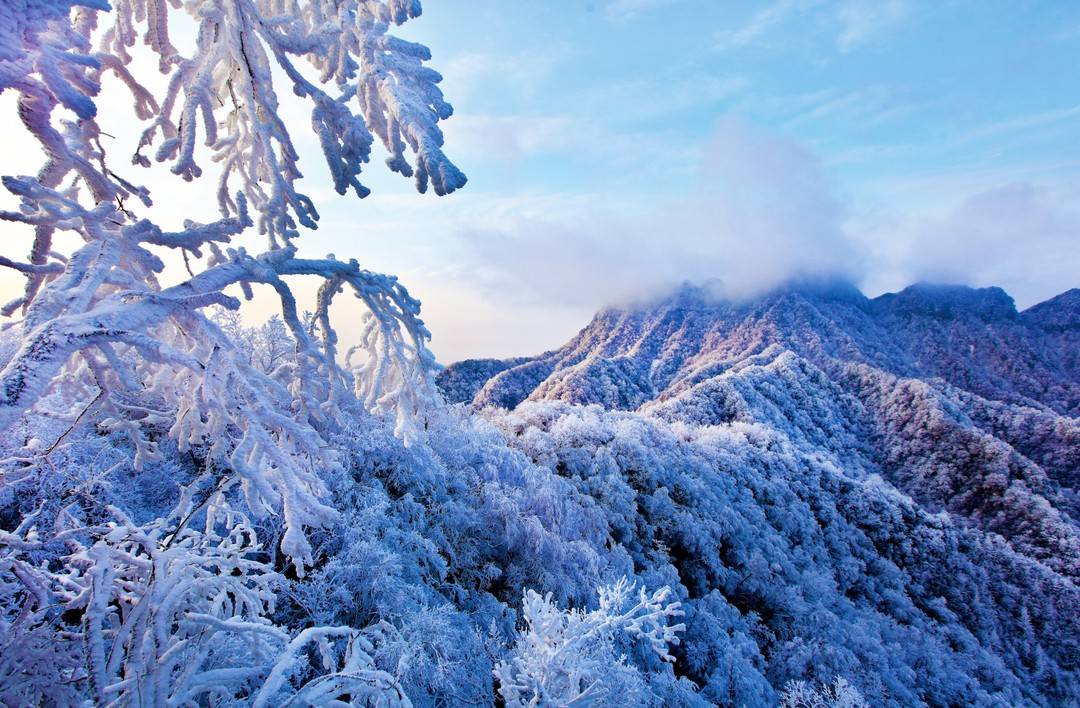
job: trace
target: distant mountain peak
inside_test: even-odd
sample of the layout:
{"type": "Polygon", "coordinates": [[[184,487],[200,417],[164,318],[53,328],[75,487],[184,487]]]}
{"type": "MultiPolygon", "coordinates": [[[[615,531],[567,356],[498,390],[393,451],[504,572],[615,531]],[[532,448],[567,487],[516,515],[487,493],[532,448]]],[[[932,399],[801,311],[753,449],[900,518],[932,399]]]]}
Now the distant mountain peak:
{"type": "Polygon", "coordinates": [[[1024,318],[1045,328],[1060,330],[1080,330],[1080,288],[1074,288],[1029,308],[1021,314],[1024,318]]]}
{"type": "Polygon", "coordinates": [[[985,320],[1015,319],[1018,315],[1013,298],[999,287],[973,288],[969,286],[921,282],[912,285],[897,293],[889,293],[874,299],[873,303],[879,310],[895,314],[920,315],[938,318],[961,318],[970,316],[985,320]]]}
{"type": "MultiPolygon", "coordinates": [[[[636,304],[633,309],[654,309],[659,307],[680,308],[707,308],[721,306],[744,306],[774,300],[784,296],[799,295],[811,300],[845,302],[862,306],[870,301],[853,282],[841,276],[804,274],[794,276],[766,290],[745,294],[731,294],[720,279],[699,283],[685,281],[676,288],[654,298],[636,304]]],[[[611,307],[607,310],[620,310],[625,308],[611,307]]]]}
{"type": "Polygon", "coordinates": [[[842,302],[862,307],[870,301],[866,297],[853,282],[843,277],[835,275],[828,276],[814,275],[799,275],[792,278],[770,291],[768,295],[787,294],[798,294],[813,300],[832,302],[842,302]]]}

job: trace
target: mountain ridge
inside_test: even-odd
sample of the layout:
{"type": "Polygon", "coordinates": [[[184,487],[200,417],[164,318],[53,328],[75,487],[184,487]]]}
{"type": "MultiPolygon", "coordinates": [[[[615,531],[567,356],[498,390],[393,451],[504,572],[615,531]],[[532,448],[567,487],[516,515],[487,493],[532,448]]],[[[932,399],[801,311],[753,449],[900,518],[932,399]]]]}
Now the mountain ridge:
{"type": "Polygon", "coordinates": [[[711,426],[751,423],[779,431],[801,448],[826,458],[855,479],[877,474],[933,512],[945,510],[981,530],[1001,535],[1018,551],[1073,579],[1080,580],[1080,417],[1080,366],[1077,361],[1080,290],[1072,290],[1020,312],[1005,290],[919,283],[872,299],[844,280],[796,280],[757,298],[738,301],[713,297],[706,288],[686,284],[665,298],[631,308],[606,308],[564,346],[534,357],[453,364],[438,377],[447,399],[479,409],[513,409],[525,402],[558,402],[632,412],[671,423],[711,426]]]}
{"type": "Polygon", "coordinates": [[[450,365],[440,374],[438,383],[451,402],[512,408],[526,398],[602,404],[609,408],[634,409],[688,376],[703,376],[702,367],[723,368],[723,362],[758,355],[773,344],[812,357],[863,361],[898,375],[920,378],[940,378],[991,399],[1044,407],[1072,416],[1080,415],[1080,386],[1074,377],[1080,366],[1074,351],[1080,325],[1080,289],[1069,291],[1019,312],[1004,289],[917,283],[899,292],[868,298],[846,280],[795,280],[756,298],[744,300],[712,298],[704,287],[685,284],[667,297],[636,306],[604,308],[563,347],[532,357],[503,360],[467,360],[450,365]],[[610,376],[617,386],[614,397],[584,390],[578,383],[592,372],[610,376]],[[966,344],[967,354],[957,348],[966,344]]]}

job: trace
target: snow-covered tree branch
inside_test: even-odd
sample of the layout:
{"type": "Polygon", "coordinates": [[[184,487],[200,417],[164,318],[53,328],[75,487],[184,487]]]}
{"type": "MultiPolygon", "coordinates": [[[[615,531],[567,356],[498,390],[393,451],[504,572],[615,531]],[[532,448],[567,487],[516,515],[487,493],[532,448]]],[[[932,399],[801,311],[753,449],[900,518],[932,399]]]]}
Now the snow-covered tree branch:
{"type": "Polygon", "coordinates": [[[0,493],[17,494],[19,484],[48,473],[51,453],[80,424],[129,437],[134,471],[160,461],[163,440],[216,476],[212,492],[197,505],[188,487],[174,512],[140,523],[77,494],[74,506],[43,525],[27,524],[0,539],[1,562],[19,581],[4,586],[3,602],[26,650],[6,660],[7,695],[35,703],[51,689],[16,679],[41,652],[55,655],[60,694],[83,691],[98,703],[160,705],[249,697],[257,704],[333,702],[343,695],[409,703],[392,678],[374,670],[355,629],[309,629],[295,639],[272,623],[277,573],[266,560],[281,552],[301,578],[314,559],[309,534],[337,518],[321,475],[340,464],[330,437],[356,415],[394,416],[398,433],[411,442],[437,400],[419,305],[394,278],[364,270],[356,260],[301,258],[294,243],[301,226],[316,228],[317,208],[298,188],[299,157],[278,106],[277,84],[306,99],[337,192],[367,196],[359,177],[377,135],[387,150],[389,167],[444,196],[465,184],[465,177],[444,155],[438,122],[451,115],[424,47],[394,38],[388,28],[421,14],[416,1],[142,0],[27,0],[0,8],[0,91],[16,92],[22,122],[44,150],[45,162],[37,176],[4,176],[3,186],[20,201],[18,210],[0,212],[0,221],[34,230],[34,243],[27,260],[0,259],[27,279],[24,295],[2,308],[19,333],[20,345],[0,371],[0,429],[10,441],[29,418],[71,421],[68,431],[46,447],[33,436],[3,462],[0,493]],[[187,181],[201,176],[208,161],[218,172],[220,219],[207,225],[188,221],[175,232],[157,223],[150,192],[113,172],[103,146],[95,102],[104,74],[112,72],[133,98],[133,117],[146,123],[134,165],[149,165],[144,149],[187,181]],[[232,287],[250,299],[254,286],[276,292],[291,347],[260,368],[212,318],[210,308],[239,309],[232,287]],[[340,354],[328,307],[347,288],[362,304],[364,336],[346,361],[340,354]],[[140,39],[155,53],[167,87],[159,97],[135,71],[131,50],[140,39]],[[298,275],[323,278],[312,325],[306,327],[289,279],[298,275]],[[177,12],[188,14],[199,25],[194,48],[184,55],[168,33],[177,12]],[[307,660],[308,645],[319,645],[327,673],[302,688],[289,676],[307,660]],[[181,253],[189,276],[169,285],[164,253],[181,253]],[[255,225],[270,249],[257,255],[236,241],[255,225]],[[78,625],[59,631],[56,608],[83,616],[78,625]],[[68,252],[57,250],[55,235],[71,233],[80,245],[68,252]],[[250,519],[269,519],[273,537],[257,538],[250,519]],[[62,523],[88,514],[102,520],[71,530],[62,523]],[[32,563],[29,556],[52,557],[51,571],[32,563]],[[49,647],[39,642],[50,631],[60,632],[49,647]]]}
{"type": "MultiPolygon", "coordinates": [[[[419,318],[419,305],[395,279],[362,270],[356,261],[296,258],[296,222],[315,227],[315,207],[295,190],[297,156],[277,109],[272,60],[299,94],[314,101],[313,116],[340,192],[349,183],[360,197],[367,193],[355,179],[371,151],[370,130],[384,138],[394,170],[412,173],[403,156],[406,144],[415,152],[418,187],[422,192],[430,178],[440,195],[462,186],[465,177],[444,158],[437,122],[451,113],[436,86],[440,76],[422,65],[427,50],[385,34],[389,26],[419,15],[419,4],[375,1],[338,3],[190,2],[184,6],[200,23],[197,45],[190,57],[181,57],[168,36],[171,2],[118,2],[114,12],[99,16],[105,5],[81,5],[69,22],[66,5],[42,4],[38,22],[19,20],[36,40],[8,48],[24,75],[11,74],[6,87],[19,92],[24,122],[46,149],[50,159],[38,177],[5,178],[4,187],[22,199],[20,211],[0,213],[0,219],[34,227],[37,239],[28,262],[2,262],[28,276],[26,295],[5,309],[24,312],[22,346],[1,373],[0,427],[8,427],[45,397],[66,366],[83,369],[115,412],[120,400],[152,389],[165,396],[184,390],[177,401],[157,401],[179,416],[169,432],[185,447],[213,440],[208,454],[241,476],[253,512],[282,508],[288,526],[282,547],[300,563],[308,559],[303,527],[322,524],[330,513],[317,499],[321,492],[311,465],[329,464],[318,431],[335,417],[335,407],[359,400],[370,410],[397,414],[400,434],[415,435],[413,421],[433,401],[426,330],[419,318]],[[185,223],[183,231],[169,232],[127,210],[123,199],[135,193],[150,207],[149,194],[120,179],[106,167],[93,114],[102,71],[118,72],[136,97],[135,116],[150,121],[143,144],[164,138],[156,158],[174,160],[173,171],[189,179],[202,174],[195,157],[199,120],[214,161],[221,163],[221,220],[211,224],[185,223]],[[200,311],[209,306],[239,307],[224,288],[238,285],[246,295],[256,283],[275,289],[297,349],[289,383],[242,365],[230,341],[200,311]],[[352,373],[341,368],[328,309],[335,294],[348,286],[369,312],[361,347],[366,357],[352,373]],[[170,77],[165,97],[158,102],[129,72],[130,50],[140,33],[170,77]],[[302,326],[287,276],[316,275],[327,280],[315,310],[321,337],[314,341],[302,326]],[[154,247],[208,257],[206,270],[168,288],[158,283],[165,266],[154,247]],[[248,202],[272,249],[259,257],[228,245],[250,224],[248,202]],[[56,231],[74,231],[85,244],[72,254],[56,254],[50,245],[56,231]],[[49,119],[60,106],[76,113],[66,136],[57,134],[49,119]],[[319,83],[308,81],[292,62],[301,57],[322,71],[319,83]],[[98,24],[105,24],[97,53],[90,50],[98,24]],[[332,100],[318,85],[330,83],[343,94],[332,100]],[[92,204],[81,204],[79,186],[87,186],[92,204]],[[58,191],[61,180],[73,173],[73,186],[58,191]],[[347,108],[355,97],[359,113],[347,108]],[[235,175],[238,192],[228,192],[235,175]]],[[[137,438],[141,430],[119,412],[116,421],[137,438]]],[[[140,450],[153,455],[153,443],[139,441],[140,450]]]]}

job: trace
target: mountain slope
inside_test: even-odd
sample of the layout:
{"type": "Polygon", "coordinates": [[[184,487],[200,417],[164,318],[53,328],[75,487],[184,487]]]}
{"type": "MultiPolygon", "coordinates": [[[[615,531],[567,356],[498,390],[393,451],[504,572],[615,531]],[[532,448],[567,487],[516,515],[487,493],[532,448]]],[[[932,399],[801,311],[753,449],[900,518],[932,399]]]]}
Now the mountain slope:
{"type": "MultiPolygon", "coordinates": [[[[605,309],[563,348],[510,362],[458,363],[445,369],[439,381],[449,399],[468,403],[503,431],[510,445],[569,479],[608,513],[611,542],[630,551],[639,568],[670,567],[691,598],[731,617],[727,640],[751,652],[742,658],[701,659],[689,674],[718,704],[752,702],[747,675],[720,677],[718,665],[739,673],[753,666],[772,687],[789,677],[848,675],[875,704],[1056,704],[1077,699],[1076,616],[1080,616],[1080,515],[1080,379],[1076,353],[1080,328],[1080,291],[1071,291],[1020,313],[1004,291],[921,284],[871,300],[843,281],[797,281],[751,301],[723,301],[692,285],[644,306],[605,309]],[[1020,694],[987,678],[985,670],[1015,677],[1020,694]],[[880,656],[879,646],[895,646],[902,658],[880,656]]],[[[686,648],[693,666],[694,637],[686,648]]]]}
{"type": "MultiPolygon", "coordinates": [[[[415,706],[494,705],[502,689],[536,680],[574,680],[599,706],[776,706],[792,681],[848,682],[873,705],[1060,706],[1080,703],[1080,596],[1076,557],[1077,420],[1055,409],[1054,398],[1071,386],[1069,352],[1052,348],[1074,336],[1071,297],[994,321],[953,307],[907,339],[888,329],[888,317],[905,317],[841,284],[801,284],[753,302],[716,303],[694,289],[635,310],[608,310],[565,349],[528,359],[455,364],[440,377],[448,397],[501,396],[514,409],[432,405],[409,444],[396,435],[397,418],[346,405],[327,439],[335,460],[317,471],[337,514],[312,536],[312,562],[301,576],[278,552],[283,530],[279,516],[252,514],[250,538],[266,539],[262,547],[239,545],[234,568],[267,552],[276,621],[286,627],[359,627],[374,667],[392,678],[415,706]],[[921,353],[991,328],[1029,335],[1036,376],[1056,376],[1046,402],[960,351],[945,352],[978,374],[979,392],[926,372],[921,353]],[[596,590],[626,582],[649,594],[666,587],[680,604],[671,663],[661,660],[631,613],[624,631],[596,631],[580,621],[599,610],[632,612],[636,595],[616,603],[596,590]]],[[[24,681],[76,694],[85,663],[85,605],[45,605],[27,632],[23,601],[41,602],[20,573],[72,556],[78,573],[87,554],[103,552],[109,538],[74,553],[66,544],[92,524],[125,544],[128,532],[100,523],[117,515],[142,525],[158,518],[174,534],[171,510],[217,483],[200,446],[185,449],[163,432],[183,414],[148,390],[142,401],[158,412],[159,452],[138,468],[138,443],[113,426],[113,409],[84,410],[82,427],[63,417],[38,415],[0,439],[0,450],[23,484],[0,494],[0,647],[0,697],[24,681]],[[65,534],[64,544],[40,545],[56,531],[65,534]],[[40,456],[41,465],[21,467],[26,454],[40,456]]],[[[145,606],[130,599],[128,575],[115,575],[120,602],[92,602],[107,622],[145,606]]],[[[250,362],[274,361],[263,348],[276,340],[238,330],[236,342],[253,342],[250,362]]],[[[169,589],[154,607],[198,608],[169,589]]],[[[175,572],[153,587],[202,590],[175,572]]],[[[0,363],[17,348],[10,336],[0,336],[0,363]]],[[[150,583],[159,568],[132,556],[150,583]]],[[[299,367],[304,350],[286,346],[286,360],[299,367]]],[[[200,515],[212,529],[215,511],[200,515]]]]}
{"type": "Polygon", "coordinates": [[[1014,547],[1075,579],[1080,576],[1080,534],[1077,495],[1080,389],[1075,346],[1080,326],[1080,291],[1071,291],[1020,313],[1004,290],[920,284],[870,300],[845,282],[826,280],[795,281],[758,299],[739,302],[714,299],[702,288],[685,286],[667,298],[640,307],[604,310],[566,346],[538,357],[479,368],[468,362],[448,367],[441,381],[462,379],[468,372],[473,407],[513,407],[524,400],[553,400],[647,413],[698,424],[756,422],[787,432],[799,445],[827,454],[847,472],[878,473],[931,509],[946,509],[1006,538],[1014,547]]]}

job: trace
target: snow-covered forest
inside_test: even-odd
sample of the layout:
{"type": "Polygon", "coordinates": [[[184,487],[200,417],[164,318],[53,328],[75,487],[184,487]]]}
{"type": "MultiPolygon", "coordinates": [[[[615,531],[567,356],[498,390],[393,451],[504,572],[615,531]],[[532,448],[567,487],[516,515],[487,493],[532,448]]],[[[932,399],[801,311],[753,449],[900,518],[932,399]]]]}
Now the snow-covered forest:
{"type": "Polygon", "coordinates": [[[361,178],[372,157],[439,197],[466,186],[465,174],[445,154],[440,122],[452,116],[427,48],[394,35],[397,27],[421,15],[420,0],[12,0],[0,4],[0,92],[17,97],[18,119],[42,150],[38,173],[2,177],[18,208],[0,212],[3,228],[32,235],[30,254],[0,254],[0,265],[24,276],[23,292],[4,306],[0,346],[0,704],[105,706],[1070,705],[1080,699],[1080,298],[1075,290],[1020,313],[1003,291],[919,286],[871,300],[843,282],[800,280],[752,301],[728,302],[690,285],[665,298],[601,312],[569,345],[535,357],[436,364],[418,302],[395,276],[365,270],[363,258],[306,257],[302,243],[320,216],[302,181],[295,136],[315,131],[330,179],[341,200],[368,196],[361,178]],[[220,218],[212,223],[163,223],[139,170],[165,163],[177,183],[214,180],[220,218]],[[103,81],[124,85],[141,138],[135,155],[113,154],[96,119],[103,81]],[[280,313],[252,328],[239,315],[255,290],[272,293],[280,313]],[[287,123],[279,96],[302,99],[311,123],[287,123]],[[191,52],[178,50],[169,31],[180,20],[197,28],[191,52]],[[153,81],[131,59],[137,46],[156,55],[153,81]],[[339,342],[342,313],[360,333],[356,347],[339,342]],[[296,295],[300,276],[321,281],[311,303],[296,295]]]}

